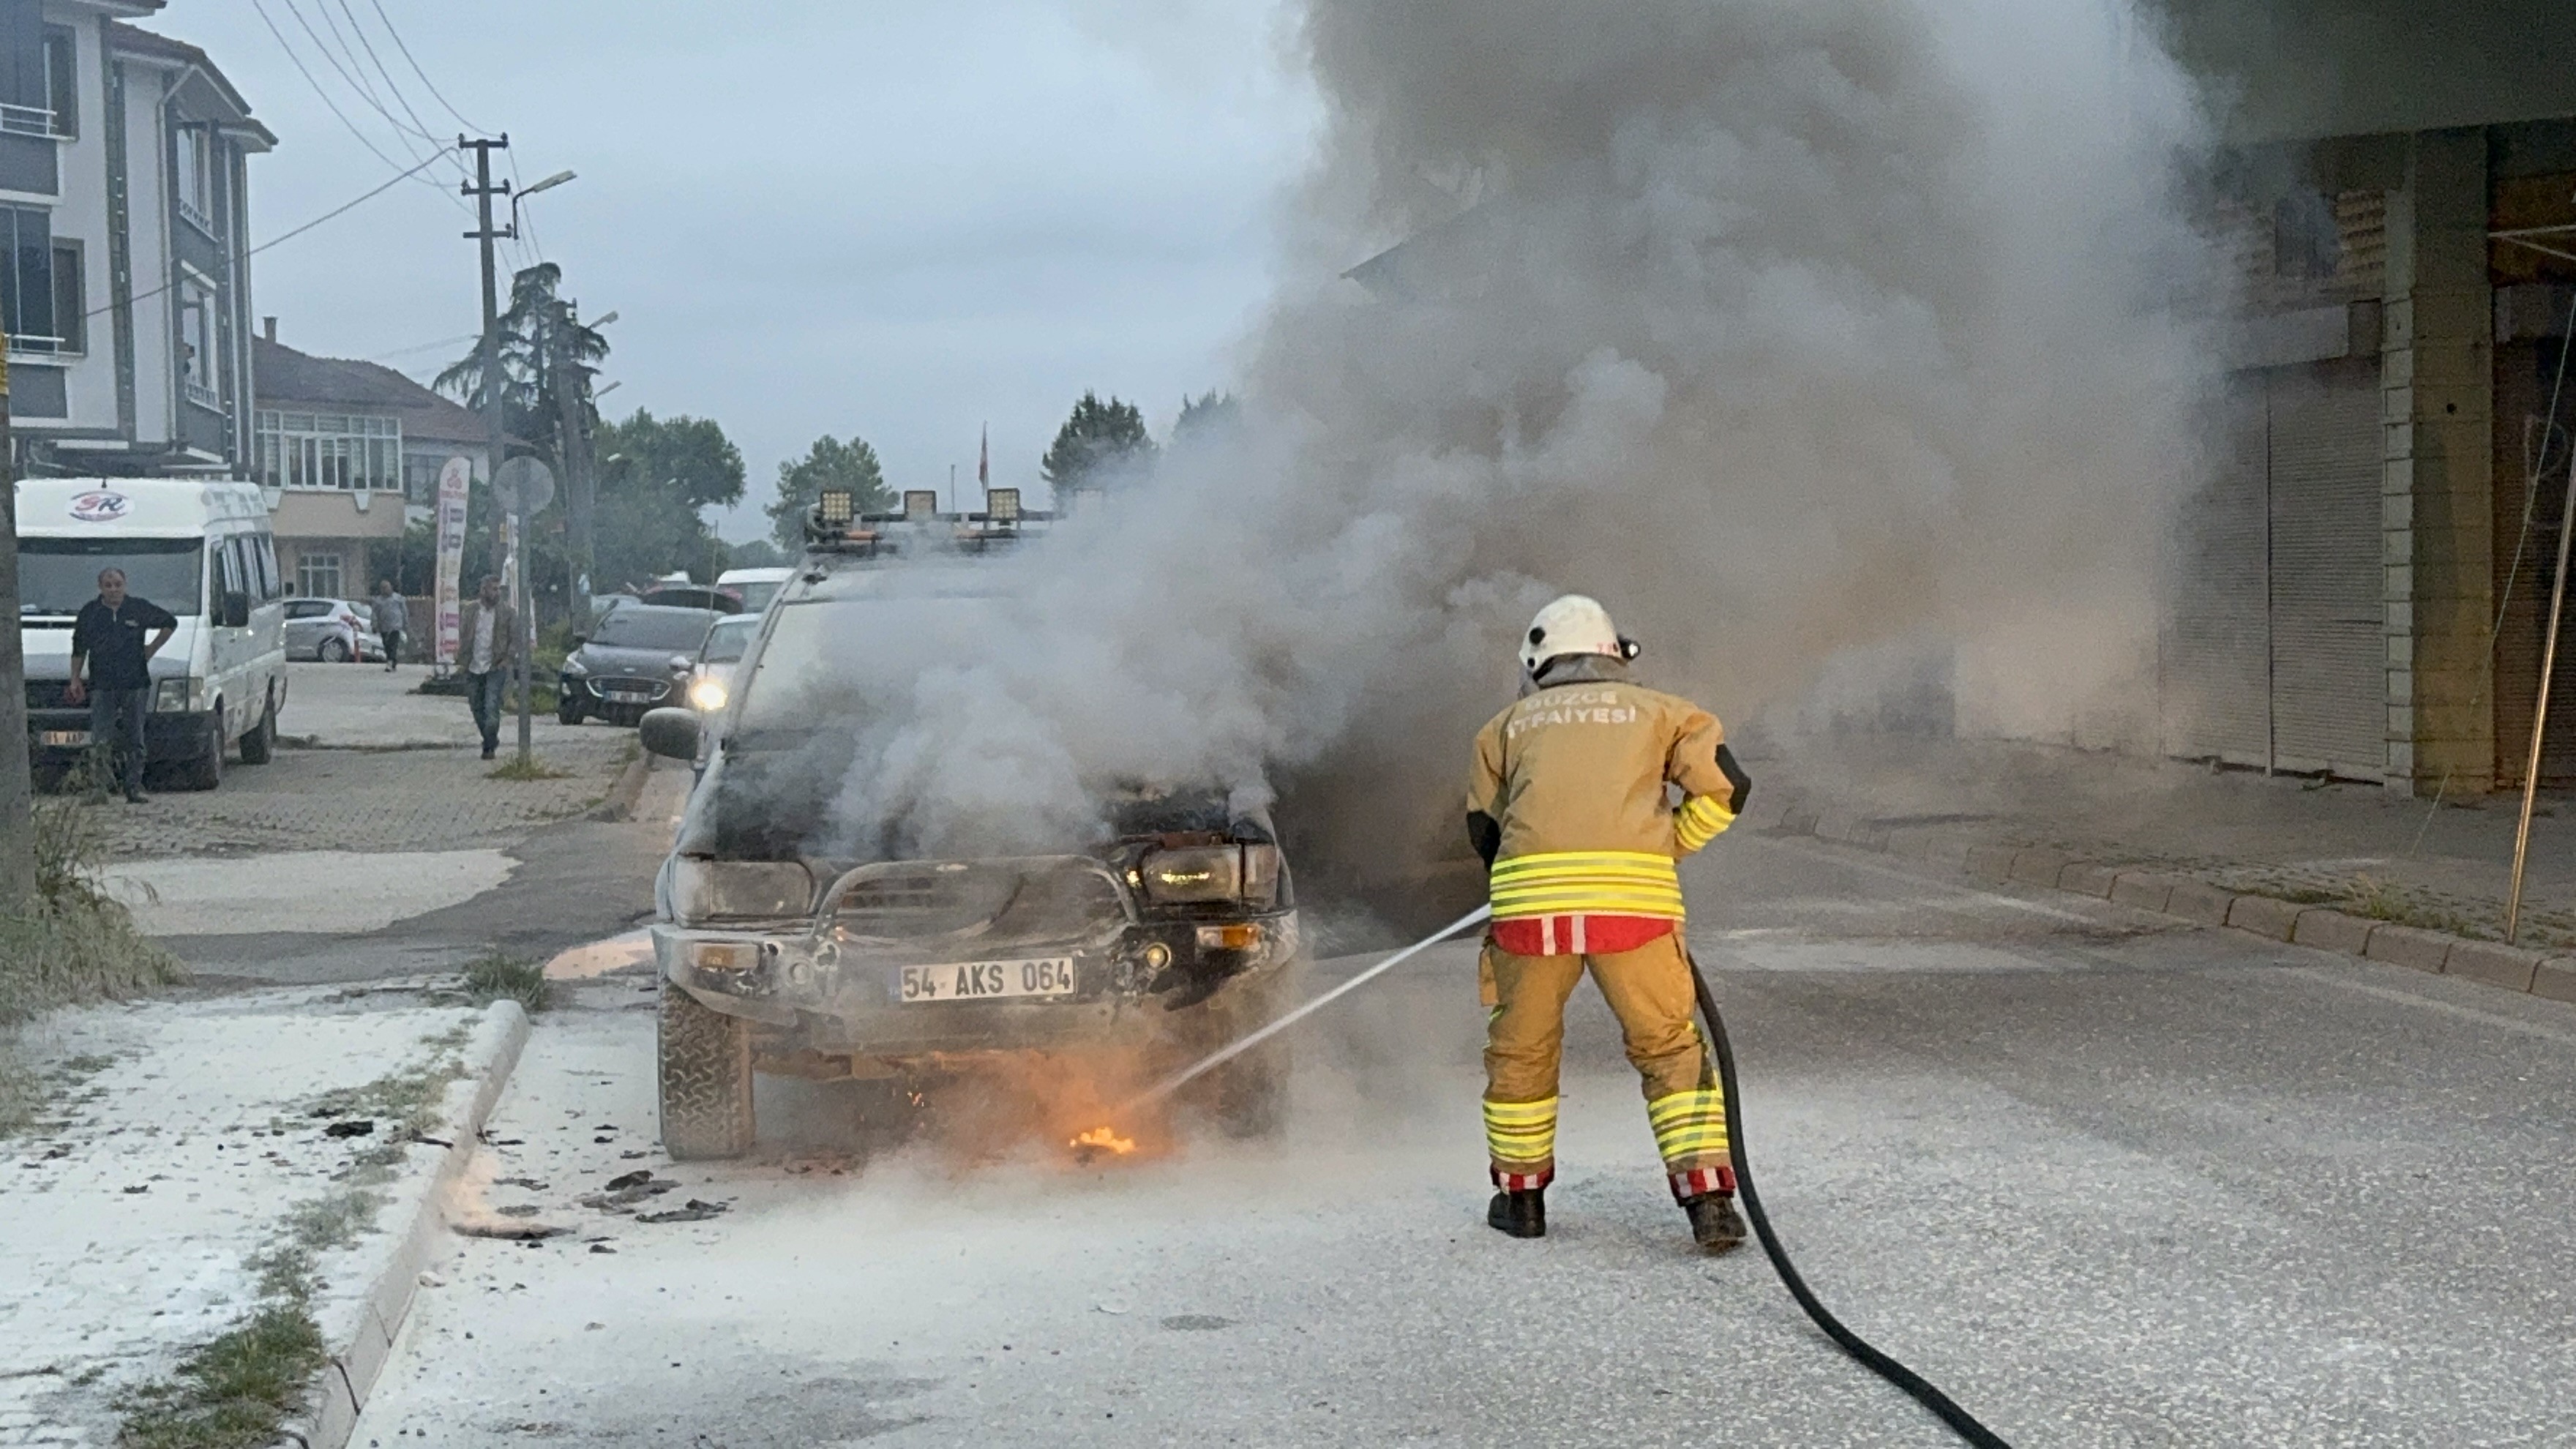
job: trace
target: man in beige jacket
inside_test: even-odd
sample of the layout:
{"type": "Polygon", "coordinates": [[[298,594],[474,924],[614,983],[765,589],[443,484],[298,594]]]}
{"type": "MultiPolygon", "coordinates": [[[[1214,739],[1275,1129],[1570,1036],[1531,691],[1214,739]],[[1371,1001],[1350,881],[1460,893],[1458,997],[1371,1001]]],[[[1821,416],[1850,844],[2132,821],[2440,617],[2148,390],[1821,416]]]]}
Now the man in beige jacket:
{"type": "Polygon", "coordinates": [[[1694,989],[1680,931],[1685,912],[1675,864],[1729,827],[1749,788],[1714,717],[1687,701],[1630,683],[1628,667],[1637,652],[1597,601],[1569,594],[1538,613],[1519,652],[1534,689],[1479,731],[1466,799],[1470,837],[1488,864],[1492,916],[1480,983],[1490,1012],[1484,1109],[1495,1194],[1488,1223],[1513,1237],[1544,1236],[1544,1189],[1552,1178],[1564,1005],[1587,967],[1620,1023],[1671,1186],[1704,1250],[1721,1253],[1742,1243],[1746,1229],[1734,1206],[1725,1103],[1712,1060],[1693,1020],[1694,989]]]}
{"type": "Polygon", "coordinates": [[[494,759],[498,747],[505,693],[519,645],[519,627],[515,609],[503,602],[498,575],[484,576],[476,599],[468,601],[461,610],[457,665],[467,681],[469,709],[481,735],[482,759],[494,759]]]}

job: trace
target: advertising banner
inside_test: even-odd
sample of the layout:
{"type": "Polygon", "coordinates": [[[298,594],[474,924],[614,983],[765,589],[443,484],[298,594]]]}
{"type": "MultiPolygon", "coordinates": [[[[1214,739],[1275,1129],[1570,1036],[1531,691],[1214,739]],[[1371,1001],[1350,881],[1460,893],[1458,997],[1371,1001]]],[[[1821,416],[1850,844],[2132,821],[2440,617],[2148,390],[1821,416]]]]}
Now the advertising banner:
{"type": "Polygon", "coordinates": [[[448,458],[441,469],[436,506],[435,659],[442,668],[453,663],[457,655],[461,622],[460,571],[466,531],[469,490],[472,470],[469,460],[460,456],[448,458]]]}

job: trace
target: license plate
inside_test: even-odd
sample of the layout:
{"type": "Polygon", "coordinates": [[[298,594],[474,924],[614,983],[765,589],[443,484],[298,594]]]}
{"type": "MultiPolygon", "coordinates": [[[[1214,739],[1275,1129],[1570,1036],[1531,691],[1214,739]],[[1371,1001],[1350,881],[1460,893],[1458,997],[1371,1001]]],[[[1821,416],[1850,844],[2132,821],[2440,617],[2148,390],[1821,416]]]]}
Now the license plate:
{"type": "Polygon", "coordinates": [[[648,689],[610,687],[605,692],[605,697],[613,701],[622,702],[648,702],[653,697],[648,689]]]}
{"type": "Polygon", "coordinates": [[[912,966],[903,967],[896,985],[898,998],[905,1003],[963,1000],[1062,996],[1074,992],[1074,963],[1069,957],[1025,960],[912,966]]]}
{"type": "Polygon", "coordinates": [[[40,745],[55,747],[86,747],[90,742],[90,733],[85,730],[49,730],[39,732],[40,745]]]}

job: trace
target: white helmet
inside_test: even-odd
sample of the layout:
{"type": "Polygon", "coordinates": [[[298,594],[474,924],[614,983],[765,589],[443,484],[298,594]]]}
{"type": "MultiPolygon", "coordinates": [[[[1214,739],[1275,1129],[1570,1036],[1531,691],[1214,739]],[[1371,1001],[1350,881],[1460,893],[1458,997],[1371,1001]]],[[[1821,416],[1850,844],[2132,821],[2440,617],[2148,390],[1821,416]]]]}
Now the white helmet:
{"type": "Polygon", "coordinates": [[[1588,596],[1569,594],[1552,601],[1537,613],[1518,653],[1525,668],[1534,678],[1548,662],[1565,655],[1594,654],[1625,661],[1635,659],[1640,647],[1620,636],[1606,608],[1588,596]]]}

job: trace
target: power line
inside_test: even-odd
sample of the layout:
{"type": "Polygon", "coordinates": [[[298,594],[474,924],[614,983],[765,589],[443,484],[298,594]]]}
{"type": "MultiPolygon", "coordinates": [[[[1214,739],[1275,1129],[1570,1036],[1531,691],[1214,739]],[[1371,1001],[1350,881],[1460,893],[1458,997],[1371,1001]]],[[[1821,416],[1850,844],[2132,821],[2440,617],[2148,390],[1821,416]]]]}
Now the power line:
{"type": "MultiPolygon", "coordinates": [[[[444,157],[434,157],[390,178],[358,196],[288,231],[250,248],[240,255],[245,260],[324,224],[389,190],[440,160],[444,157]]],[[[84,318],[93,318],[112,310],[119,305],[128,305],[171,291],[178,284],[175,280],[125,299],[124,303],[113,302],[85,313],[84,318]]]]}
{"type": "MultiPolygon", "coordinates": [[[[336,0],[339,10],[348,19],[351,32],[384,83],[386,91],[410,118],[414,133],[439,145],[439,139],[432,134],[380,57],[347,0],[336,0]]],[[[335,24],[331,27],[337,36],[339,27],[335,24]]],[[[330,19],[327,10],[324,19],[330,19]]]]}
{"type": "Polygon", "coordinates": [[[399,52],[442,107],[469,131],[488,136],[493,133],[488,129],[478,126],[465,117],[449,102],[413,56],[379,0],[369,0],[399,52]]]}
{"type": "MultiPolygon", "coordinates": [[[[253,7],[299,73],[331,112],[362,146],[384,164],[402,171],[399,179],[413,177],[444,156],[443,152],[434,154],[429,161],[406,168],[378,147],[338,105],[310,70],[269,14],[262,0],[252,0],[253,7]]],[[[424,180],[424,184],[446,196],[446,189],[437,183],[424,180]]]]}

